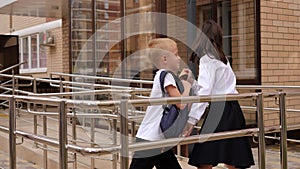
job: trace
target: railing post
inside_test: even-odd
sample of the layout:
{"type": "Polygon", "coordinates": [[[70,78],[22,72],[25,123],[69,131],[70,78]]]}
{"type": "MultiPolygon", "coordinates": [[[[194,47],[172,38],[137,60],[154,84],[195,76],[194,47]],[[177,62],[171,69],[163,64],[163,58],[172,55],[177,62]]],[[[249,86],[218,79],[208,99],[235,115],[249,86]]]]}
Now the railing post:
{"type": "Polygon", "coordinates": [[[259,93],[257,97],[257,107],[258,119],[259,137],[259,149],[258,153],[259,157],[259,167],[260,169],[264,169],[266,168],[265,161],[265,139],[264,122],[263,105],[263,98],[262,93],[259,93]]]}
{"type": "Polygon", "coordinates": [[[286,93],[279,92],[279,97],[280,121],[280,127],[281,125],[280,132],[280,143],[281,161],[281,169],[285,169],[289,168],[287,166],[287,132],[286,115],[286,108],[285,101],[286,93]]]}
{"type": "Polygon", "coordinates": [[[128,169],[129,164],[129,160],[128,158],[129,154],[128,149],[128,104],[127,100],[122,100],[121,103],[120,107],[121,109],[120,121],[121,121],[121,156],[121,169],[128,169]]]}
{"type": "MultiPolygon", "coordinates": [[[[37,115],[33,115],[33,124],[34,122],[33,131],[36,136],[37,134],[37,125],[38,127],[37,120],[37,115]]],[[[34,77],[33,89],[33,93],[37,94],[35,93],[37,93],[37,82],[35,78],[34,77]]],[[[33,110],[35,111],[37,110],[36,105],[34,102],[33,106],[33,110]]],[[[31,103],[27,104],[29,107],[30,109],[30,104],[31,103]]],[[[35,145],[37,148],[37,144],[35,141],[35,145]]]]}
{"type": "MultiPolygon", "coordinates": [[[[113,119],[113,145],[117,145],[117,120],[115,119],[113,119]]],[[[118,155],[114,153],[113,156],[113,167],[112,165],[113,169],[117,169],[117,164],[118,160],[117,162],[118,156],[118,155]]]]}
{"type": "Polygon", "coordinates": [[[15,99],[14,97],[10,97],[10,103],[9,101],[10,106],[9,113],[9,142],[10,160],[10,169],[16,169],[16,122],[15,105],[15,99]]]}
{"type": "MultiPolygon", "coordinates": [[[[90,134],[91,138],[90,139],[91,143],[91,147],[94,148],[95,146],[95,120],[93,116],[90,120],[90,127],[91,125],[90,130],[90,134]]],[[[95,160],[92,156],[91,159],[91,167],[89,168],[94,169],[95,167],[95,160]]]]}
{"type": "MultiPolygon", "coordinates": [[[[43,147],[44,147],[43,154],[43,169],[47,169],[48,167],[48,162],[47,158],[48,159],[47,144],[44,144],[43,147]]],[[[43,135],[46,136],[47,136],[47,116],[45,115],[43,115],[43,135]]],[[[46,105],[43,104],[43,111],[46,112],[46,105]]]]}
{"type": "Polygon", "coordinates": [[[14,69],[12,69],[12,95],[15,95],[15,78],[14,69]]]}
{"type": "Polygon", "coordinates": [[[62,94],[63,90],[63,80],[61,75],[60,78],[60,83],[59,88],[60,86],[60,91],[62,94]]]}
{"type": "MultiPolygon", "coordinates": [[[[72,119],[72,139],[75,140],[77,139],[76,124],[77,123],[76,112],[74,108],[72,110],[73,114],[72,119]]],[[[73,169],[77,169],[77,154],[76,151],[73,155],[74,161],[73,165],[73,169]]],[[[76,141],[72,144],[76,145],[76,141]]]]}
{"type": "Polygon", "coordinates": [[[59,124],[59,157],[59,161],[60,169],[67,169],[67,157],[68,159],[67,152],[67,118],[66,114],[65,101],[61,101],[60,103],[60,107],[59,124]]]}

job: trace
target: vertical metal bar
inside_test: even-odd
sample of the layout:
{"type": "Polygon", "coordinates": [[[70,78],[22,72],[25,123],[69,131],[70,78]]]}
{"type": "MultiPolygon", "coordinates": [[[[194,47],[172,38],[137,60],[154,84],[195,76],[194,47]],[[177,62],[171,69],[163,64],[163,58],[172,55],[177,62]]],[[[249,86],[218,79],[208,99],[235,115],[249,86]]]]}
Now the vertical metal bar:
{"type": "Polygon", "coordinates": [[[16,128],[16,122],[15,105],[15,101],[14,97],[11,97],[10,100],[9,105],[10,103],[9,118],[9,142],[10,160],[10,169],[16,169],[16,132],[15,134],[16,128]]]}
{"type": "Polygon", "coordinates": [[[96,1],[94,0],[92,0],[91,2],[92,4],[91,3],[92,12],[91,10],[92,14],[92,56],[93,64],[92,62],[93,66],[93,74],[95,77],[97,73],[97,69],[98,65],[95,63],[97,63],[96,54],[96,44],[97,46],[96,38],[97,38],[95,33],[96,31],[96,15],[97,17],[96,12],[97,12],[96,9],[96,3],[95,5],[96,1]]]}
{"type": "Polygon", "coordinates": [[[131,123],[131,133],[132,137],[135,137],[136,129],[135,125],[136,127],[136,122],[133,120],[131,123]]]}
{"type": "Polygon", "coordinates": [[[280,91],[279,95],[279,99],[280,119],[281,130],[280,128],[280,143],[281,161],[281,167],[282,169],[286,169],[288,168],[287,163],[287,132],[286,115],[285,99],[286,93],[281,93],[280,91]]]}
{"type": "MultiPolygon", "coordinates": [[[[68,27],[67,28],[67,32],[65,36],[68,36],[68,44],[63,45],[63,47],[69,48],[65,51],[68,51],[69,61],[69,71],[72,75],[74,69],[73,68],[73,64],[77,58],[73,58],[72,45],[73,29],[72,24],[73,26],[73,14],[72,5],[74,0],[67,0],[67,2],[66,1],[61,1],[62,5],[66,8],[62,8],[62,12],[64,11],[68,14],[64,15],[67,16],[63,19],[66,19],[67,26],[63,25],[64,28],[68,27]],[[65,4],[67,3],[69,4],[65,4]],[[65,6],[67,5],[67,7],[65,6]],[[67,8],[67,10],[65,9],[67,8]]],[[[69,78],[68,80],[70,80],[69,78]]],[[[64,36],[63,37],[64,39],[64,36]]],[[[65,53],[64,54],[65,56],[65,53]]]]}
{"type": "MultiPolygon", "coordinates": [[[[113,119],[113,145],[116,145],[117,143],[117,120],[115,119],[113,119]]],[[[113,156],[113,169],[117,169],[117,163],[118,155],[114,153],[113,156]]]]}
{"type": "Polygon", "coordinates": [[[181,154],[181,145],[177,145],[177,155],[181,156],[182,152],[181,154]]]}
{"type": "MultiPolygon", "coordinates": [[[[91,141],[90,139],[91,143],[91,147],[94,147],[95,143],[94,145],[95,139],[95,120],[92,116],[90,120],[91,120],[90,124],[91,122],[90,127],[91,125],[90,129],[91,141]]],[[[91,159],[91,167],[89,168],[94,169],[95,167],[95,160],[92,156],[91,159]]]]}
{"type": "MultiPolygon", "coordinates": [[[[72,139],[75,140],[77,139],[76,126],[77,120],[76,116],[76,112],[75,109],[72,109],[73,113],[72,122],[72,139]]],[[[74,161],[73,165],[73,169],[77,169],[77,155],[75,152],[73,155],[74,161]]],[[[76,145],[76,142],[72,143],[75,145],[76,145]]]]}
{"type": "MultiPolygon", "coordinates": [[[[187,24],[187,30],[190,30],[187,33],[187,40],[188,46],[192,46],[193,43],[195,38],[196,32],[196,31],[193,26],[197,24],[196,21],[197,16],[196,12],[197,12],[196,4],[196,0],[186,0],[187,6],[187,19],[189,23],[191,23],[192,24],[187,24]]],[[[194,73],[197,67],[194,65],[189,65],[194,73]]],[[[191,56],[190,55],[190,54],[192,51],[189,47],[187,50],[187,56],[191,56]]],[[[189,58],[187,57],[186,62],[187,63],[189,63],[189,58]]]]}
{"type": "MultiPolygon", "coordinates": [[[[47,158],[48,160],[47,148],[47,144],[44,144],[43,147],[44,147],[43,154],[43,168],[46,169],[48,168],[48,163],[47,158]]],[[[43,117],[43,132],[44,136],[47,136],[47,117],[45,114],[43,117]]],[[[43,111],[46,112],[46,105],[43,105],[43,111]]]]}
{"type": "Polygon", "coordinates": [[[126,22],[125,18],[126,14],[126,0],[120,0],[120,5],[121,19],[121,78],[126,78],[126,60],[125,60],[127,56],[127,52],[126,29],[126,22]]]}
{"type": "Polygon", "coordinates": [[[260,169],[264,169],[266,168],[265,163],[265,139],[264,122],[263,105],[263,98],[262,93],[259,93],[257,97],[257,108],[258,118],[259,136],[259,149],[258,153],[259,157],[259,167],[260,169]]]}
{"type": "Polygon", "coordinates": [[[254,5],[255,11],[254,10],[255,19],[255,41],[254,46],[255,44],[255,50],[254,50],[256,58],[256,74],[255,83],[257,84],[261,84],[261,49],[261,14],[260,1],[262,0],[254,0],[254,5]]]}
{"type": "Polygon", "coordinates": [[[60,169],[65,169],[69,168],[67,166],[67,121],[66,116],[65,101],[61,101],[60,104],[60,108],[59,125],[59,159],[60,169]]]}
{"type": "MultiPolygon", "coordinates": [[[[60,90],[61,94],[63,91],[63,87],[62,76],[60,74],[60,90]]],[[[62,97],[63,97],[63,96],[62,95],[62,97]]]]}
{"type": "Polygon", "coordinates": [[[121,109],[121,114],[120,118],[121,124],[121,159],[121,169],[128,169],[129,164],[128,155],[129,155],[128,148],[128,102],[126,100],[122,100],[121,103],[120,107],[121,109]]]}
{"type": "MultiPolygon", "coordinates": [[[[13,88],[18,89],[19,87],[19,78],[16,78],[15,83],[15,87],[13,88]]],[[[20,116],[20,112],[19,109],[14,110],[16,111],[16,117],[19,117],[20,116]]],[[[15,107],[16,105],[18,109],[19,103],[17,100],[15,103],[15,107]]]]}
{"type": "MultiPolygon", "coordinates": [[[[34,122],[33,131],[36,136],[37,134],[37,124],[38,126],[37,121],[37,115],[33,115],[33,124],[34,122]]],[[[33,84],[33,93],[37,93],[37,82],[35,78],[34,77],[33,84]]],[[[34,102],[33,106],[33,110],[36,111],[36,105],[34,102]]],[[[35,142],[35,146],[37,147],[37,142],[35,142]]],[[[30,102],[28,105],[30,106],[30,102]]]]}
{"type": "Polygon", "coordinates": [[[15,95],[15,80],[14,69],[12,69],[12,95],[15,95]]]}

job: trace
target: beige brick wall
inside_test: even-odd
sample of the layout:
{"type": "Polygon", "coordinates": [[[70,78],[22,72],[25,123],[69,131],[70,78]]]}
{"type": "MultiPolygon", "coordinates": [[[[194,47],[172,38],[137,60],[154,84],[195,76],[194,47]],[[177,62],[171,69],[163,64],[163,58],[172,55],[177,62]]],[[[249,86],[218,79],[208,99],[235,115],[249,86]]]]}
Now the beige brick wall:
{"type": "Polygon", "coordinates": [[[11,31],[15,31],[30,27],[36,25],[47,22],[45,18],[37,17],[18,16],[12,16],[11,21],[9,15],[5,15],[1,14],[0,17],[1,22],[0,27],[0,34],[10,33],[10,24],[12,26],[12,30],[11,31]]]}
{"type": "Polygon", "coordinates": [[[10,20],[9,22],[10,18],[9,15],[6,15],[0,14],[0,18],[1,22],[0,27],[0,34],[4,34],[9,32],[10,28],[10,20]]]}
{"type": "Polygon", "coordinates": [[[68,63],[64,63],[63,60],[63,52],[64,54],[63,47],[62,30],[61,28],[55,28],[57,29],[53,29],[52,32],[55,37],[55,47],[49,47],[47,58],[47,70],[48,74],[51,72],[63,72],[63,67],[68,63]]]}
{"type": "MultiPolygon", "coordinates": [[[[296,0],[284,0],[280,1],[276,0],[261,0],[261,44],[262,78],[262,85],[280,85],[284,86],[295,85],[300,85],[300,50],[299,46],[300,38],[300,1],[296,0]]],[[[265,121],[267,126],[279,124],[278,116],[278,112],[269,112],[265,111],[265,121]]],[[[286,104],[287,108],[293,108],[300,109],[298,98],[287,97],[287,102],[286,104]]],[[[300,122],[300,113],[287,113],[288,121],[289,124],[295,124],[300,122]]],[[[278,107],[273,100],[267,99],[271,101],[266,101],[265,107],[278,107]]]]}
{"type": "Polygon", "coordinates": [[[63,65],[62,70],[63,73],[70,73],[70,62],[69,45],[69,27],[69,23],[68,19],[64,18],[62,20],[62,35],[61,39],[63,52],[62,50],[62,61],[63,65]]]}
{"type": "Polygon", "coordinates": [[[13,24],[12,25],[14,31],[15,31],[26,28],[40,24],[41,24],[46,22],[46,18],[38,17],[19,16],[13,16],[12,19],[13,24]]]}

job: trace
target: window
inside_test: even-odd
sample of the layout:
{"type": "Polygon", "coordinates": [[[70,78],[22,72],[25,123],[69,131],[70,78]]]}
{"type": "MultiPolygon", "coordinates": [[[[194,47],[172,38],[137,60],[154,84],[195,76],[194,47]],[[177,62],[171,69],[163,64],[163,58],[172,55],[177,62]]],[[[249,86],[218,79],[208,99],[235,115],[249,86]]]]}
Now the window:
{"type": "Polygon", "coordinates": [[[44,38],[44,33],[40,33],[38,34],[34,34],[26,36],[21,37],[20,40],[20,61],[22,62],[26,62],[25,64],[21,65],[20,69],[20,73],[28,73],[39,72],[43,72],[47,71],[46,66],[46,61],[47,63],[46,56],[46,47],[40,45],[41,40],[44,38]]]}
{"type": "Polygon", "coordinates": [[[197,4],[197,20],[195,24],[201,28],[204,21],[208,19],[213,19],[217,21],[221,26],[223,30],[223,48],[226,55],[232,58],[232,66],[235,73],[237,77],[237,83],[241,85],[242,84],[261,84],[260,65],[260,57],[259,52],[256,52],[255,43],[257,43],[255,35],[256,27],[258,22],[255,22],[255,2],[252,0],[239,1],[227,0],[221,0],[219,1],[213,1],[213,3],[206,1],[201,1],[201,3],[197,4]]]}

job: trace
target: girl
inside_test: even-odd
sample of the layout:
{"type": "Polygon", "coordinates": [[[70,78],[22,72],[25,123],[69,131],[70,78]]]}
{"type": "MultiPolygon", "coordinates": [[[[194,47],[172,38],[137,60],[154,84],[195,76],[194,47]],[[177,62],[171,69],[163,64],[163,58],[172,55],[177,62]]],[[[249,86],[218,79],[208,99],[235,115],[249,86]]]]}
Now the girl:
{"type": "MultiPolygon", "coordinates": [[[[190,70],[183,70],[189,74],[188,81],[192,84],[192,88],[197,95],[209,95],[232,94],[238,94],[236,88],[236,77],[222,49],[223,45],[223,34],[219,25],[212,20],[204,22],[202,29],[202,35],[199,36],[201,40],[199,41],[196,49],[192,56],[191,60],[197,61],[199,65],[198,81],[191,78],[192,74],[190,70]]],[[[210,169],[220,163],[225,163],[229,169],[238,168],[247,168],[254,164],[253,157],[249,141],[247,137],[241,137],[239,138],[226,139],[195,144],[189,160],[189,164],[198,167],[198,169],[210,169]]],[[[217,102],[211,102],[209,106],[209,112],[202,126],[201,133],[205,134],[225,131],[245,129],[245,120],[238,101],[219,101],[217,102]]],[[[193,127],[202,116],[209,103],[193,103],[189,116],[188,124],[182,135],[185,136],[189,135],[193,127]]]]}

